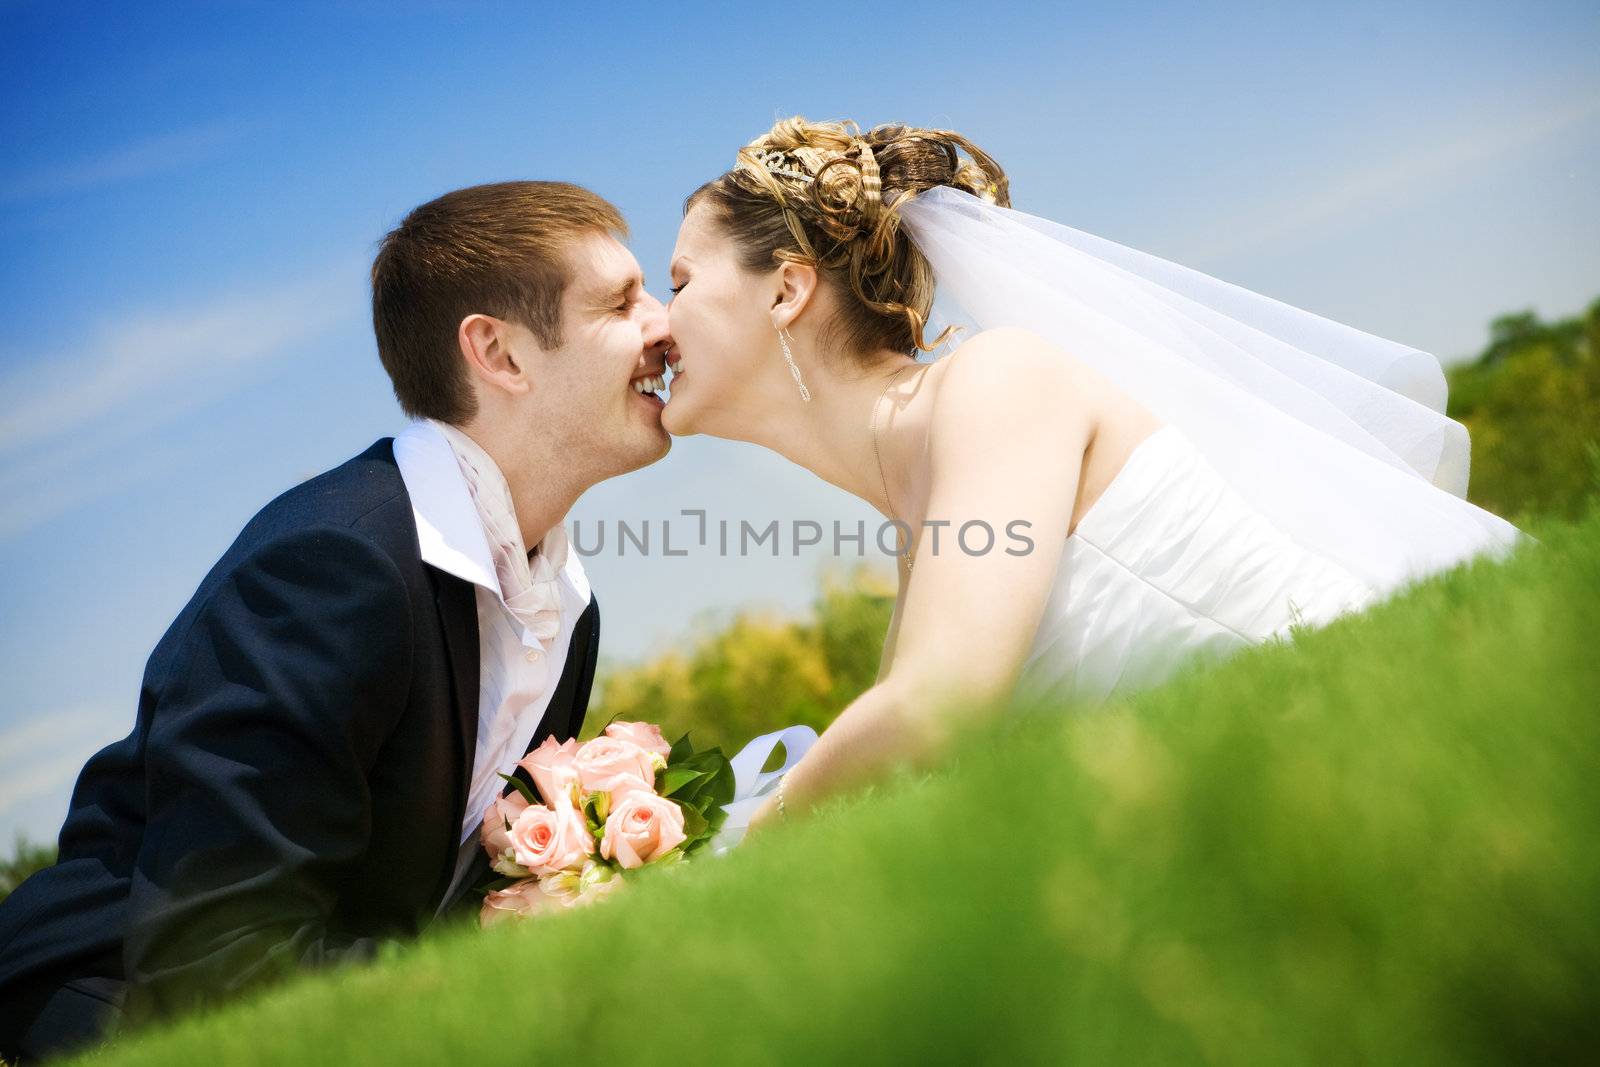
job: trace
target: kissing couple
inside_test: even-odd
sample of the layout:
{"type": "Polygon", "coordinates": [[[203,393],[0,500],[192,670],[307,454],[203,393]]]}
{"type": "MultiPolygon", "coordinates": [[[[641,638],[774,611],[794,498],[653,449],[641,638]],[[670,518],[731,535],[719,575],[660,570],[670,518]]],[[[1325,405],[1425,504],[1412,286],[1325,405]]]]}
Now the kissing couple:
{"type": "Polygon", "coordinates": [[[869,503],[898,529],[899,590],[875,683],[846,706],[747,820],[752,832],[907,766],[937,762],[952,731],[1021,690],[1057,693],[1073,707],[1162,681],[1184,665],[1323,625],[1465,559],[1515,545],[1517,529],[1465,501],[1468,437],[1444,412],[1445,380],[1435,358],[1012,207],[1005,171],[969,139],[947,130],[810,121],[792,117],[730,155],[733,166],[689,195],[671,262],[671,305],[648,293],[616,207],[564,181],[513,181],[456,190],[416,208],[383,240],[370,273],[376,349],[410,425],[264,506],[207,575],[149,658],[132,731],[82,768],[59,839],[59,858],[0,903],[0,1055],[28,1062],[86,1045],[124,1025],[237,993],[289,972],[372,957],[382,943],[469,908],[488,867],[479,826],[527,752],[582,729],[601,635],[598,599],[562,524],[586,489],[664,457],[675,434],[706,434],[761,444],[869,503]],[[1027,551],[976,540],[1020,525],[1030,533],[1027,551]]]}

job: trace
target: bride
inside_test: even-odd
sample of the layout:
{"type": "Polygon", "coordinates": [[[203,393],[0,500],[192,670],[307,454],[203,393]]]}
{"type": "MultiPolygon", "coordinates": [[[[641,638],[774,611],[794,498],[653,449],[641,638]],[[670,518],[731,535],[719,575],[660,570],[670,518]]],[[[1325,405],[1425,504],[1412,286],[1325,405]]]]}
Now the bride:
{"type": "Polygon", "coordinates": [[[1435,359],[1140,253],[1010,209],[1007,176],[985,152],[952,131],[782,120],[739,152],[735,167],[690,195],[671,264],[671,389],[662,424],[674,435],[701,433],[762,444],[875,507],[900,532],[899,589],[875,684],[843,710],[749,818],[752,827],[882,776],[893,764],[931,762],[959,716],[1029,686],[1053,687],[1085,701],[1157,683],[1196,657],[1214,657],[1361,609],[1409,582],[1485,551],[1503,552],[1519,535],[1509,524],[1465,502],[1466,431],[1443,416],[1444,378],[1435,359]],[[940,348],[951,330],[933,335],[935,319],[969,327],[954,352],[924,363],[915,354],[940,348]]]}

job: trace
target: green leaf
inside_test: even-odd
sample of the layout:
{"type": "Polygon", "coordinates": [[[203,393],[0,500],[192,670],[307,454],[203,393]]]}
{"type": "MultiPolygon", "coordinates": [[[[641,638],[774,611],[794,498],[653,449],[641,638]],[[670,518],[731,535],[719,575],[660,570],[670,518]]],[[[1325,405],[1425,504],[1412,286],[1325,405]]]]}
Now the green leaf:
{"type": "Polygon", "coordinates": [[[730,802],[733,798],[736,786],[736,779],[730,763],[718,754],[718,758],[715,762],[708,777],[696,791],[695,800],[702,810],[711,810],[730,802]]]}
{"type": "Polygon", "coordinates": [[[711,786],[720,798],[722,803],[730,802],[734,795],[736,787],[736,776],[730,764],[725,763],[722,767],[712,778],[711,786]]]}
{"type": "Polygon", "coordinates": [[[669,768],[670,770],[689,771],[709,776],[716,773],[721,765],[714,759],[706,759],[702,753],[669,768]]]}
{"type": "Polygon", "coordinates": [[[703,810],[704,805],[700,802],[699,798],[711,778],[703,772],[697,772],[699,776],[683,788],[673,794],[672,799],[685,807],[694,807],[698,810],[703,810]]]}
{"type": "Polygon", "coordinates": [[[710,845],[715,838],[720,827],[721,819],[709,824],[704,832],[697,837],[689,839],[679,847],[688,859],[694,859],[699,853],[710,845]]]}
{"type": "Polygon", "coordinates": [[[669,767],[689,758],[695,753],[687,732],[672,744],[668,757],[669,767]]]}
{"type": "Polygon", "coordinates": [[[664,796],[673,796],[685,787],[710,776],[711,772],[687,767],[670,767],[663,773],[658,791],[664,796]]]}
{"type": "Polygon", "coordinates": [[[736,784],[731,765],[717,750],[713,749],[699,754],[688,762],[685,769],[692,768],[700,772],[701,776],[680,790],[671,795],[674,800],[687,807],[692,807],[705,814],[732,800],[736,784]]]}
{"type": "Polygon", "coordinates": [[[693,753],[678,762],[675,766],[702,768],[711,768],[717,766],[720,760],[720,754],[713,750],[707,750],[693,753]]]}
{"type": "Polygon", "coordinates": [[[684,821],[684,831],[687,837],[695,838],[705,833],[709,825],[705,817],[696,809],[689,807],[683,809],[684,821]]]}
{"type": "Polygon", "coordinates": [[[526,782],[508,774],[497,772],[497,776],[516,787],[518,792],[531,804],[537,805],[541,803],[526,782]]]}

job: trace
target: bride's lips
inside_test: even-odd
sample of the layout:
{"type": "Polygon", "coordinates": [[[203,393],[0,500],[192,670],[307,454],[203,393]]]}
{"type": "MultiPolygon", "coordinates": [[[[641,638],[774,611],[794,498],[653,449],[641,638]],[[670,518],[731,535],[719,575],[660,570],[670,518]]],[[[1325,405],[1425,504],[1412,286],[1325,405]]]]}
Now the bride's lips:
{"type": "Polygon", "coordinates": [[[684,376],[681,357],[674,351],[669,350],[665,365],[671,374],[667,381],[667,389],[669,396],[668,404],[670,402],[670,397],[678,387],[681,380],[684,376]]]}

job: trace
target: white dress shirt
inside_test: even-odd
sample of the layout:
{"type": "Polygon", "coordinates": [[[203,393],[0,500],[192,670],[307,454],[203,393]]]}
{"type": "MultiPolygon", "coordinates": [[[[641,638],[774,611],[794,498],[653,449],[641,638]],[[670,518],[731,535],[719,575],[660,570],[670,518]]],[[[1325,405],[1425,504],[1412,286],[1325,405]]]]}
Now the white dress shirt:
{"type": "MultiPolygon", "coordinates": [[[[485,523],[446,429],[430,420],[413,422],[394,438],[394,456],[411,499],[422,561],[475,585],[480,654],[477,735],[455,879],[445,899],[450,900],[474,857],[483,813],[505,787],[498,773],[510,774],[524,754],[548,707],[566,659],[574,625],[591,600],[591,590],[580,561],[559,524],[547,532],[538,549],[555,569],[554,588],[559,590],[560,618],[554,633],[543,637],[522,623],[506,602],[485,523]]],[[[475,459],[491,466],[493,462],[480,450],[475,459]]]]}

